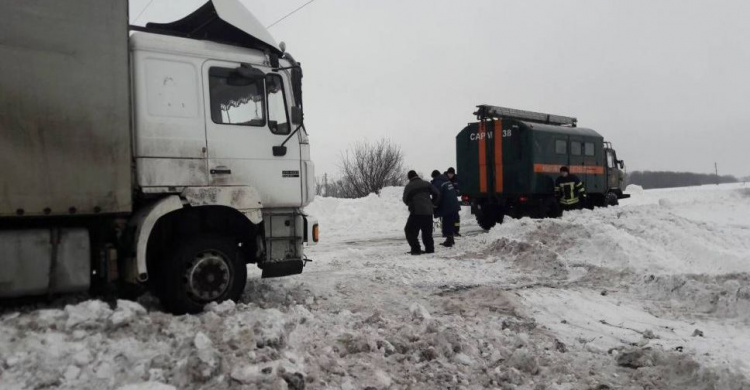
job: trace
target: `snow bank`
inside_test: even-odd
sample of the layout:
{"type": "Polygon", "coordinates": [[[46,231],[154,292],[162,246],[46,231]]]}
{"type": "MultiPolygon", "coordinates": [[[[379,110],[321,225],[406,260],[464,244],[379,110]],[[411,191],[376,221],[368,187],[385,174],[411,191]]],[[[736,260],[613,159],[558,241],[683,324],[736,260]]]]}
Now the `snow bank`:
{"type": "MultiPolygon", "coordinates": [[[[403,229],[409,214],[408,209],[402,200],[404,187],[387,187],[382,190],[380,195],[372,194],[366,197],[357,199],[345,199],[322,197],[316,197],[313,203],[304,210],[319,219],[321,229],[321,241],[338,240],[368,239],[398,236],[403,236],[403,229]]],[[[462,218],[474,222],[467,206],[462,209],[462,218]]]]}
{"type": "Polygon", "coordinates": [[[626,188],[624,192],[632,195],[637,194],[642,194],[644,190],[642,186],[633,184],[629,184],[626,188]]]}
{"type": "Polygon", "coordinates": [[[365,234],[369,237],[391,235],[402,231],[408,214],[408,210],[402,201],[403,187],[387,187],[382,190],[380,195],[372,194],[366,197],[357,199],[344,199],[324,197],[316,197],[314,202],[305,209],[306,212],[318,218],[321,228],[321,240],[324,241],[331,237],[342,239],[360,237],[365,234]]]}
{"type": "MultiPolygon", "coordinates": [[[[750,272],[750,192],[739,184],[656,190],[633,191],[631,199],[621,199],[621,206],[612,208],[569,212],[560,220],[506,219],[505,223],[492,229],[481,245],[498,246],[498,254],[516,250],[515,244],[501,241],[511,239],[531,245],[536,242],[543,244],[541,250],[558,255],[568,263],[645,270],[654,273],[673,273],[718,274],[732,272],[750,272]]],[[[408,211],[401,201],[403,187],[384,188],[380,196],[374,195],[359,199],[316,198],[306,211],[319,218],[323,235],[321,246],[325,247],[343,241],[370,241],[374,239],[401,238],[408,211]]],[[[462,225],[472,227],[476,224],[467,207],[462,212],[462,225]]],[[[547,256],[536,250],[523,261],[541,261],[538,256],[547,256]]],[[[487,250],[475,246],[475,250],[487,250]]]]}

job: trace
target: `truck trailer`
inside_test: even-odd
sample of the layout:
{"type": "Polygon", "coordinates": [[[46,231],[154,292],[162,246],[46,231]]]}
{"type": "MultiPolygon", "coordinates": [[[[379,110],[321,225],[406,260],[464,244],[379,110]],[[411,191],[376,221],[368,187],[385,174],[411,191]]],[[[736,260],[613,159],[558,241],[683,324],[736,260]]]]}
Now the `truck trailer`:
{"type": "Polygon", "coordinates": [[[7,0],[0,4],[0,104],[0,299],[81,291],[126,293],[148,289],[158,297],[166,309],[175,313],[198,312],[209,302],[240,298],[247,280],[247,264],[257,264],[265,278],[299,274],[308,260],[303,248],[318,241],[318,222],[302,210],[314,198],[314,170],[307,131],[303,125],[302,71],[299,63],[276,41],[239,0],[212,0],[177,22],[130,26],[127,0],[7,0]]]}
{"type": "Polygon", "coordinates": [[[485,105],[480,105],[475,113],[478,121],[467,125],[456,137],[457,168],[460,175],[463,200],[470,203],[472,211],[481,227],[487,230],[502,222],[506,215],[516,218],[527,216],[536,218],[557,217],[563,214],[554,192],[555,182],[561,167],[565,166],[583,182],[589,199],[587,205],[602,207],[618,205],[618,200],[630,196],[623,193],[625,162],[619,160],[610,142],[606,142],[600,134],[591,129],[577,127],[577,118],[485,105]]]}

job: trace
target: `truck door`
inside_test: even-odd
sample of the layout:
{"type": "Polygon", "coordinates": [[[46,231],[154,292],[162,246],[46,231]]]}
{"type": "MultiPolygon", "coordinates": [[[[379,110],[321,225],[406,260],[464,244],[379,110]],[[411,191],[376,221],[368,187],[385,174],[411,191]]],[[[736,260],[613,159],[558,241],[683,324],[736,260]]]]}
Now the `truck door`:
{"type": "Polygon", "coordinates": [[[615,189],[620,187],[621,175],[619,170],[616,164],[617,161],[615,152],[611,149],[605,149],[606,157],[607,177],[608,189],[615,189]]]}
{"type": "Polygon", "coordinates": [[[206,128],[209,180],[211,186],[253,186],[261,195],[264,207],[299,207],[302,203],[302,188],[300,143],[297,133],[286,143],[286,155],[274,156],[273,147],[281,145],[292,131],[287,108],[290,104],[290,90],[287,80],[278,74],[268,72],[265,78],[248,79],[241,76],[237,70],[242,64],[229,62],[207,61],[203,67],[206,115],[206,128]]]}

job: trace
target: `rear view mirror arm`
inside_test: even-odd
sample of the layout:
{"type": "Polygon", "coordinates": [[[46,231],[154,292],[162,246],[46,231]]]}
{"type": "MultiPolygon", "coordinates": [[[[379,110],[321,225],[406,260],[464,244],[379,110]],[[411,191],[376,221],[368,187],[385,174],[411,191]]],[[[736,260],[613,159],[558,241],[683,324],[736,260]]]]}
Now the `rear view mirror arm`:
{"type": "Polygon", "coordinates": [[[272,148],[274,157],[275,156],[282,156],[286,155],[286,149],[285,145],[302,127],[304,130],[304,125],[300,124],[283,142],[280,146],[275,146],[272,148]]]}
{"type": "MultiPolygon", "coordinates": [[[[303,124],[300,124],[284,141],[280,146],[283,147],[300,129],[301,128],[303,128],[303,124]]],[[[306,128],[305,131],[306,133],[306,128]]]]}

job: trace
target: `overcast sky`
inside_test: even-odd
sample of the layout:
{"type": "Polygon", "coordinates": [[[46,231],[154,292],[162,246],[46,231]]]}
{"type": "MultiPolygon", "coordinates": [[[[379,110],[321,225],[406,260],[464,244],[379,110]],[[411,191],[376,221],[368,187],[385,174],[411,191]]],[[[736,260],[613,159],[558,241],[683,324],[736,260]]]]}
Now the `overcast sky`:
{"type": "MultiPolygon", "coordinates": [[[[306,120],[318,174],[336,174],[339,156],[352,142],[387,137],[403,147],[408,167],[423,172],[455,166],[455,135],[470,121],[475,105],[488,104],[578,117],[579,126],[593,128],[614,144],[620,159],[624,159],[629,170],[665,170],[711,172],[717,161],[720,174],[750,176],[750,1],[632,0],[467,1],[427,0],[317,0],[269,30],[277,41],[285,41],[289,52],[303,64],[306,120]]],[[[176,20],[202,5],[206,0],[154,0],[135,23],[176,20]]],[[[309,0],[243,0],[260,21],[268,25],[309,0]]],[[[141,13],[149,0],[131,0],[131,20],[141,13]]]]}

